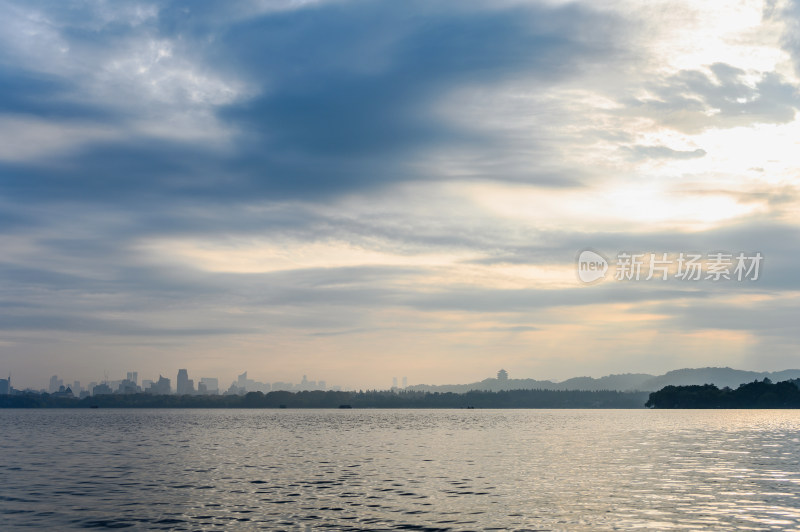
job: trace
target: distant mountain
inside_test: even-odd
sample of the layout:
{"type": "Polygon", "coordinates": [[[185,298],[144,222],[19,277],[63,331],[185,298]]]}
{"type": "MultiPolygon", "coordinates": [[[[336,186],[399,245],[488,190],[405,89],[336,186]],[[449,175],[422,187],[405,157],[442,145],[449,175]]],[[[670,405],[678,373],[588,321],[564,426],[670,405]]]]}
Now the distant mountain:
{"type": "Polygon", "coordinates": [[[583,377],[578,377],[569,379],[558,384],[558,389],[611,390],[630,390],[649,391],[642,387],[645,382],[654,378],[654,376],[649,374],[612,374],[601,378],[583,377]]]}
{"type": "Polygon", "coordinates": [[[796,369],[773,372],[758,372],[738,370],[726,367],[722,368],[689,368],[674,370],[662,375],[640,374],[614,374],[599,378],[587,377],[577,377],[558,382],[547,380],[523,379],[512,379],[500,380],[496,378],[488,378],[482,381],[469,384],[449,385],[419,385],[407,387],[411,390],[418,391],[464,393],[471,390],[497,391],[523,389],[568,390],[584,390],[589,391],[606,390],[629,391],[656,391],[668,385],[679,386],[713,384],[720,388],[727,387],[736,388],[741,384],[767,378],[774,382],[800,378],[800,369],[796,369]]]}
{"type": "Polygon", "coordinates": [[[738,370],[727,367],[723,368],[711,368],[681,369],[672,371],[644,382],[641,391],[656,391],[668,385],[680,386],[713,384],[720,388],[726,387],[736,388],[741,384],[767,378],[774,382],[800,378],[800,370],[786,370],[774,372],[759,372],[738,370]]]}

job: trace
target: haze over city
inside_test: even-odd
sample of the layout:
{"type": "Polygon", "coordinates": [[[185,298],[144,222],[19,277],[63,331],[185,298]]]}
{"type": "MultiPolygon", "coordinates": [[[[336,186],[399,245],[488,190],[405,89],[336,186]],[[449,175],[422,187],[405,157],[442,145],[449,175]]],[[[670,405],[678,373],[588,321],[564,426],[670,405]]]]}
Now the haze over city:
{"type": "Polygon", "coordinates": [[[387,387],[395,374],[417,385],[476,382],[504,368],[517,378],[552,379],[709,366],[770,371],[797,367],[800,225],[797,171],[800,166],[798,3],[781,2],[393,2],[276,0],[260,2],[1,2],[0,16],[0,378],[12,373],[15,388],[47,388],[50,375],[86,382],[122,378],[133,369],[142,378],[173,377],[184,367],[195,377],[216,377],[223,389],[246,369],[260,382],[296,382],[304,374],[350,389],[387,387]],[[585,284],[576,274],[576,256],[589,248],[613,264],[621,252],[649,254],[719,253],[763,258],[757,280],[691,281],[614,279],[585,284]]]}

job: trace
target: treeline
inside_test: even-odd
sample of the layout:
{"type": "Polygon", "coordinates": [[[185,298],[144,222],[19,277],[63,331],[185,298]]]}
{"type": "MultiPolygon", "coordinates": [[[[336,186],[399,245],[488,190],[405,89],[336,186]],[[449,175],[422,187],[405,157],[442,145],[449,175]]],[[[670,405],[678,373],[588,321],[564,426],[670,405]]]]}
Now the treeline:
{"type": "Polygon", "coordinates": [[[363,391],[355,392],[333,391],[272,392],[265,394],[261,392],[251,392],[241,396],[153,395],[148,394],[102,395],[77,400],[51,396],[47,394],[26,394],[0,397],[0,408],[337,408],[341,407],[360,408],[630,408],[641,408],[647,396],[647,392],[526,390],[499,391],[472,391],[464,394],[408,391],[363,391]]]}
{"type": "Polygon", "coordinates": [[[705,409],[712,408],[800,408],[800,389],[797,385],[797,381],[785,381],[774,383],[766,379],[743,384],[736,389],[732,389],[727,387],[720,389],[711,384],[687,386],[667,386],[656,392],[651,393],[645,407],[652,408],[705,409]]]}

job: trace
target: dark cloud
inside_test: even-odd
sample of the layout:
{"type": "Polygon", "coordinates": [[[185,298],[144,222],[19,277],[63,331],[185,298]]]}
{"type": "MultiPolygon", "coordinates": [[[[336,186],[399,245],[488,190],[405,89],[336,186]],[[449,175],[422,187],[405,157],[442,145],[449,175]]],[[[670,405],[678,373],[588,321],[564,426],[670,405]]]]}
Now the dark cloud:
{"type": "Polygon", "coordinates": [[[51,74],[34,72],[25,69],[23,65],[0,64],[0,112],[46,119],[71,120],[86,122],[111,119],[113,114],[109,110],[90,103],[75,102],[70,96],[81,89],[75,81],[51,74]]]}
{"type": "MultiPolygon", "coordinates": [[[[242,167],[263,170],[258,177],[258,186],[283,187],[280,192],[302,191],[305,195],[407,180],[433,178],[414,171],[414,159],[434,148],[480,148],[493,142],[477,128],[471,131],[442,120],[436,110],[456,87],[492,85],[510,79],[524,80],[530,87],[540,89],[562,79],[581,74],[585,65],[600,59],[610,46],[611,37],[601,15],[577,7],[559,8],[530,7],[499,10],[471,10],[457,6],[423,8],[413,2],[390,5],[366,2],[342,4],[272,15],[231,28],[221,40],[228,56],[235,59],[239,71],[248,72],[267,87],[263,95],[227,109],[222,116],[248,131],[249,153],[242,167]],[[590,18],[599,24],[589,28],[590,18]]],[[[551,184],[554,176],[529,173],[529,182],[551,184]]]]}
{"type": "MultiPolygon", "coordinates": [[[[48,11],[66,45],[85,55],[101,69],[116,56],[96,50],[123,50],[139,39],[144,47],[154,39],[172,39],[176,54],[183,54],[199,71],[249,83],[256,96],[242,96],[237,103],[213,105],[205,109],[232,131],[238,131],[233,148],[222,153],[195,142],[149,137],[131,127],[131,119],[143,117],[157,125],[164,104],[130,92],[123,79],[114,82],[87,71],[98,99],[82,93],[80,70],[62,69],[79,77],[36,72],[36,65],[7,64],[0,88],[3,105],[28,117],[58,119],[57,125],[69,126],[73,119],[122,129],[124,138],[85,143],[81,149],[56,157],[1,167],[3,193],[26,200],[55,199],[125,203],[190,197],[241,200],[299,197],[306,199],[407,181],[440,177],[419,171],[415,160],[434,149],[478,149],[493,143],[478,127],[471,131],[447,122],[436,111],[454,89],[467,85],[488,86],[511,79],[522,80],[533,90],[582,74],[590,63],[606,61],[620,22],[606,15],[575,6],[478,9],[458,3],[434,6],[413,2],[385,3],[362,1],[315,5],[236,20],[243,4],[230,4],[225,16],[221,7],[196,2],[164,5],[156,17],[133,24],[121,16],[107,20],[84,5],[76,10],[51,5],[48,11]]],[[[176,74],[167,89],[178,98],[177,107],[200,113],[176,74]]],[[[550,186],[571,177],[533,170],[524,179],[550,186]]],[[[175,59],[155,59],[139,68],[157,68],[162,64],[186,68],[175,59]]]]}

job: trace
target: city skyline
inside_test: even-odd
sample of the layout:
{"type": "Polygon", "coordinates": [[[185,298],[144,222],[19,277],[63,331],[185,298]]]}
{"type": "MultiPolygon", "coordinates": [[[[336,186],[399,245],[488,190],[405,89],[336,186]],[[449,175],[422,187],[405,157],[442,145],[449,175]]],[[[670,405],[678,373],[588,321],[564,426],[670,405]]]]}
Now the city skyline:
{"type": "MultiPolygon", "coordinates": [[[[88,395],[93,395],[93,387],[100,385],[109,385],[109,390],[102,393],[164,393],[158,387],[159,382],[166,386],[170,394],[182,395],[225,394],[240,394],[253,391],[279,391],[344,390],[340,385],[330,385],[324,380],[310,380],[305,373],[299,382],[281,381],[263,382],[248,378],[248,370],[236,377],[228,387],[221,387],[219,377],[199,377],[195,379],[189,378],[189,369],[180,367],[175,374],[177,378],[172,378],[161,372],[157,378],[139,380],[137,371],[128,371],[124,378],[114,379],[106,375],[101,379],[96,381],[79,379],[71,380],[52,375],[49,379],[49,385],[44,387],[22,386],[15,382],[10,385],[11,375],[3,381],[4,385],[10,386],[17,392],[25,390],[52,393],[63,392],[70,389],[77,398],[80,391],[89,392],[88,395]],[[130,389],[125,390],[126,383],[134,384],[130,389]]],[[[386,389],[397,388],[396,381],[392,387],[387,385],[386,389]]],[[[407,377],[403,377],[403,382],[407,384],[407,377]]]]}

